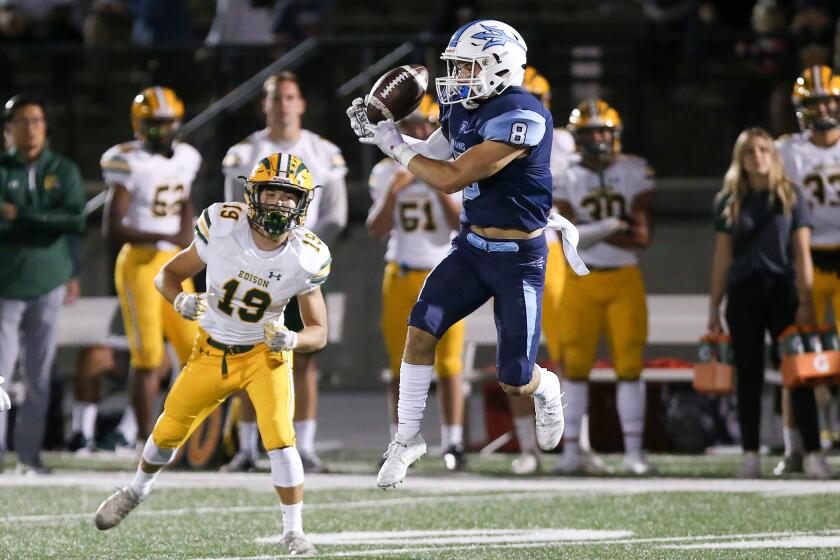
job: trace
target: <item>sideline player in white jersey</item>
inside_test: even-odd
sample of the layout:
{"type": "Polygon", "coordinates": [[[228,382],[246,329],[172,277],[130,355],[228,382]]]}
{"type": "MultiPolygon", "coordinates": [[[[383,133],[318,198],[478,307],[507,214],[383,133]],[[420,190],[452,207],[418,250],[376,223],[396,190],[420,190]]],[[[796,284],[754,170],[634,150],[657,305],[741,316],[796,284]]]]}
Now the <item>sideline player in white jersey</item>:
{"type": "MultiPolygon", "coordinates": [[[[131,108],[131,120],[136,140],[111,147],[101,158],[101,168],[109,190],[103,223],[104,237],[122,245],[115,267],[115,282],[131,356],[130,393],[138,427],[138,439],[142,442],[151,432],[154,420],[153,407],[160,389],[161,365],[164,359],[164,337],[173,345],[182,364],[186,362],[197,332],[195,325],[179,316],[155,290],[153,279],[163,265],[183,247],[189,246],[194,220],[194,212],[190,197],[191,187],[201,164],[201,156],[191,145],[175,140],[184,112],[183,103],[170,88],[156,86],[144,89],[134,98],[131,108]]],[[[192,280],[187,280],[183,289],[193,291],[192,280]]]]}
{"type": "Polygon", "coordinates": [[[587,412],[589,397],[588,378],[595,361],[598,343],[602,334],[606,335],[617,378],[616,399],[625,447],[624,471],[641,476],[652,471],[642,452],[645,405],[645,389],[641,379],[643,350],[647,335],[647,312],[644,286],[635,250],[649,245],[652,231],[650,208],[653,174],[644,159],[620,153],[621,120],[617,111],[602,100],[589,99],[580,103],[570,116],[569,125],[581,154],[581,160],[571,165],[556,184],[555,199],[561,213],[577,223],[580,234],[580,256],[592,273],[586,276],[567,275],[562,301],[561,345],[563,373],[563,389],[568,398],[563,453],[555,470],[562,473],[573,473],[599,467],[581,452],[579,437],[583,417],[587,412]]]}
{"type": "MultiPolygon", "coordinates": [[[[302,128],[301,121],[306,105],[296,76],[290,72],[283,72],[268,78],[264,84],[263,112],[266,118],[266,128],[255,132],[229,149],[223,161],[226,201],[241,201],[243,193],[239,176],[246,175],[259,160],[274,152],[294,153],[306,162],[317,188],[304,225],[328,244],[332,244],[347,223],[346,163],[338,147],[313,132],[302,128]]],[[[314,444],[317,426],[317,404],[318,390],[315,354],[295,355],[294,371],[296,408],[295,427],[298,437],[298,446],[306,472],[323,472],[327,469],[315,453],[314,444]]],[[[251,471],[258,456],[258,430],[253,410],[247,396],[243,394],[239,428],[240,451],[222,470],[235,471],[251,471]]],[[[296,301],[293,299],[286,314],[286,327],[296,331],[302,329],[296,301]]]]}
{"type": "MultiPolygon", "coordinates": [[[[458,230],[461,207],[458,196],[441,193],[421,181],[391,158],[385,158],[372,169],[369,182],[373,203],[367,219],[367,226],[374,238],[381,239],[388,238],[382,293],[382,308],[381,326],[390,360],[391,376],[389,399],[390,411],[390,438],[397,433],[397,406],[399,387],[399,370],[408,330],[408,317],[428,274],[448,253],[454,233],[458,230]]],[[[445,467],[449,470],[462,470],[466,467],[463,440],[464,397],[462,385],[464,321],[459,321],[446,332],[436,347],[435,370],[438,377],[438,392],[442,414],[441,433],[441,447],[445,467]]],[[[424,141],[434,132],[438,120],[439,108],[427,94],[416,112],[400,121],[399,126],[405,134],[424,141]]]]}
{"type": "MultiPolygon", "coordinates": [[[[805,69],[794,84],[792,98],[801,132],[780,137],[776,142],[788,177],[800,188],[810,205],[814,225],[811,235],[811,251],[814,267],[813,302],[818,323],[825,324],[827,306],[831,305],[836,323],[840,318],[840,78],[828,66],[814,66],[805,69]]],[[[796,429],[789,403],[789,398],[786,393],[783,399],[785,456],[773,471],[778,475],[803,471],[803,456],[801,439],[796,429]]],[[[826,388],[818,388],[815,392],[821,409],[831,402],[826,388]]]]}
{"type": "MultiPolygon", "coordinates": [[[[550,361],[554,364],[558,364],[560,360],[560,335],[559,328],[562,323],[561,301],[567,268],[564,259],[560,237],[554,230],[547,229],[545,233],[548,246],[548,256],[546,260],[546,274],[543,301],[541,326],[544,333],[550,361]]],[[[521,454],[512,461],[512,473],[521,475],[535,473],[540,467],[540,452],[536,441],[533,400],[529,398],[509,396],[512,418],[521,454]]],[[[550,169],[554,185],[576,157],[574,138],[564,127],[553,128],[550,169]]],[[[525,76],[522,87],[534,95],[549,109],[551,97],[550,85],[546,78],[538,73],[534,67],[528,66],[525,70],[525,76]]]]}
{"type": "Polygon", "coordinates": [[[114,527],[148,495],[158,472],[176,455],[177,449],[217,406],[236,391],[247,390],[255,407],[261,435],[271,463],[271,478],[281,502],[284,529],[280,552],[291,555],[315,554],[315,549],[303,533],[302,518],[304,470],[295,444],[293,383],[291,374],[292,352],[314,352],[326,344],[326,307],[319,287],[329,275],[331,259],[327,246],[313,233],[302,227],[313,192],[312,178],[304,163],[294,155],[279,152],[261,160],[247,179],[245,196],[247,203],[215,203],[205,210],[196,222],[194,242],[166,264],[155,279],[156,286],[179,314],[192,321],[198,320],[200,327],[191,356],[169,393],[162,413],[145,445],[137,471],[129,486],[120,489],[101,504],[94,519],[100,531],[114,527]],[[297,295],[305,327],[296,333],[283,327],[283,314],[289,300],[297,295]],[[182,291],[182,282],[206,268],[208,293],[196,294],[182,291]]]}

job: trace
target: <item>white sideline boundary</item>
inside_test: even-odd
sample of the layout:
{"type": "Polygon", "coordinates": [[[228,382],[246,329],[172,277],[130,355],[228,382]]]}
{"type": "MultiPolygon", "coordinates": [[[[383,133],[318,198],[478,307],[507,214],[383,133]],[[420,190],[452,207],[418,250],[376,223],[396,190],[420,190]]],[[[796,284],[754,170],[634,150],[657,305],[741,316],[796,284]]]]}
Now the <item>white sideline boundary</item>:
{"type": "MultiPolygon", "coordinates": [[[[489,476],[466,473],[444,477],[411,474],[399,488],[387,491],[392,495],[408,498],[412,492],[422,492],[434,495],[445,494],[489,494],[495,489],[508,493],[533,492],[584,493],[618,495],[646,493],[697,492],[756,493],[772,496],[840,494],[840,480],[770,479],[743,480],[728,478],[640,478],[620,477],[612,478],[584,477],[580,478],[548,476],[522,478],[489,476]]],[[[270,473],[228,473],[172,471],[163,473],[155,484],[156,490],[171,488],[212,488],[269,491],[271,487],[270,473]]],[[[47,476],[34,476],[7,474],[0,476],[0,488],[35,487],[69,487],[108,490],[125,485],[133,475],[133,471],[91,473],[91,472],[60,472],[47,476]]],[[[374,473],[366,474],[307,474],[305,485],[307,491],[376,489],[374,473]]]]}

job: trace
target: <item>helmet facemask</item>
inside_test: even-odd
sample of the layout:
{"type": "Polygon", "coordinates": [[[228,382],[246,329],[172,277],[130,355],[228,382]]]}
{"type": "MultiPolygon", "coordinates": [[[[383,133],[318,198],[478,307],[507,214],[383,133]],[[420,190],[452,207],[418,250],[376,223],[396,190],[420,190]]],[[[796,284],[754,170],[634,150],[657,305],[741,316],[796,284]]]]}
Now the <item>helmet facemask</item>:
{"type": "Polygon", "coordinates": [[[245,200],[249,207],[248,220],[252,227],[270,239],[276,239],[292,229],[303,225],[308,207],[311,200],[311,192],[299,187],[290,181],[252,182],[243,177],[246,181],[245,192],[245,200]],[[297,203],[292,207],[281,203],[275,204],[266,204],[261,201],[263,192],[268,189],[274,189],[292,194],[297,197],[297,203]]]}
{"type": "Polygon", "coordinates": [[[593,127],[582,127],[576,130],[574,134],[576,144],[583,156],[603,160],[608,160],[619,152],[620,130],[614,127],[593,127]],[[609,133],[609,137],[602,140],[596,140],[590,133],[596,130],[604,131],[609,133]]]}
{"type": "Polygon", "coordinates": [[[166,118],[146,118],[140,120],[137,126],[137,135],[151,152],[171,155],[172,147],[181,125],[181,120],[166,118]],[[172,126],[164,126],[170,124],[172,126]]]}
{"type": "Polygon", "coordinates": [[[796,106],[796,115],[801,131],[811,130],[820,131],[825,131],[840,127],[840,99],[836,96],[825,96],[803,100],[796,106]],[[822,113],[819,106],[822,101],[828,105],[827,115],[822,113]]]}

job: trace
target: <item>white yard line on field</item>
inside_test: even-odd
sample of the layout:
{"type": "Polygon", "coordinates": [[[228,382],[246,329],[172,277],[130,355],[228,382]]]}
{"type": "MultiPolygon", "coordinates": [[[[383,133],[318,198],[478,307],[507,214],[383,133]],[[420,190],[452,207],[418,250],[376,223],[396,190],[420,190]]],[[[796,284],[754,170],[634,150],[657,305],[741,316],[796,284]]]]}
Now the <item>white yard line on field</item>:
{"type": "MultiPolygon", "coordinates": [[[[371,548],[319,553],[318,557],[333,557],[415,555],[430,552],[458,552],[549,547],[622,545],[673,543],[698,543],[704,541],[727,541],[722,543],[709,542],[676,546],[660,546],[663,548],[804,548],[808,542],[814,547],[833,548],[840,546],[840,530],[822,531],[811,533],[793,532],[687,536],[683,537],[617,538],[611,534],[627,534],[627,531],[592,531],[568,529],[528,529],[520,531],[510,530],[416,531],[357,532],[309,535],[315,545],[337,544],[346,537],[345,545],[390,544],[392,548],[371,548]],[[464,539],[460,545],[441,546],[439,537],[454,538],[453,534],[460,534],[464,539]],[[507,534],[506,542],[487,540],[507,534]],[[361,543],[361,535],[367,535],[370,540],[361,543]],[[479,537],[484,544],[474,544],[479,537]],[[741,539],[735,543],[732,539],[741,539]]],[[[204,558],[198,560],[260,560],[267,557],[259,556],[204,558]]],[[[274,538],[258,539],[258,542],[275,542],[274,538]]]]}
{"type": "MultiPolygon", "coordinates": [[[[304,508],[308,511],[324,509],[332,510],[392,507],[428,503],[468,502],[494,500],[536,500],[553,499],[561,494],[557,492],[548,492],[537,495],[524,492],[505,492],[503,493],[439,495],[396,498],[373,500],[358,500],[343,502],[317,503],[305,504],[304,508]]],[[[279,504],[270,506],[224,506],[153,510],[147,509],[139,509],[132,513],[132,517],[166,517],[207,514],[280,513],[279,504]]],[[[84,513],[52,514],[12,516],[0,516],[0,523],[23,523],[44,524],[75,520],[92,519],[93,513],[84,513]]]]}
{"type": "MultiPolygon", "coordinates": [[[[725,479],[641,478],[575,478],[553,477],[505,478],[472,474],[459,474],[445,477],[410,475],[396,493],[416,491],[447,494],[484,492],[493,488],[509,491],[536,492],[563,492],[620,495],[648,493],[691,492],[758,493],[773,496],[840,494],[840,480],[823,481],[763,479],[747,480],[725,479]]],[[[164,473],[156,482],[156,488],[230,488],[265,491],[271,488],[270,473],[245,474],[173,471],[164,473]]],[[[107,489],[125,485],[134,473],[127,472],[91,473],[87,472],[65,472],[46,476],[36,477],[12,474],[0,476],[0,491],[5,487],[41,487],[62,486],[107,489]]],[[[375,474],[311,474],[306,477],[306,491],[349,489],[375,489],[375,474]]]]}

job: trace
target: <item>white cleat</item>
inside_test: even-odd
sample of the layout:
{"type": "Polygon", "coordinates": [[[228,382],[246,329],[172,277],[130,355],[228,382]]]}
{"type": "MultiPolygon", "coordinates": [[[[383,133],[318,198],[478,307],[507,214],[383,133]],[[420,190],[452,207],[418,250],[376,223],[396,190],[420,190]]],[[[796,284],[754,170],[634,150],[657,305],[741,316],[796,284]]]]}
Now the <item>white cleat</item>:
{"type": "Polygon", "coordinates": [[[377,486],[384,489],[391,488],[404,481],[408,467],[426,453],[426,444],[421,434],[420,433],[406,441],[401,441],[399,433],[389,445],[383,457],[385,460],[377,476],[377,486]]]}
{"type": "Polygon", "coordinates": [[[804,471],[807,477],[811,479],[818,479],[823,480],[832,478],[832,473],[824,455],[819,452],[812,452],[805,456],[804,463],[804,471]]]}
{"type": "Polygon", "coordinates": [[[565,424],[561,394],[556,403],[548,404],[542,399],[534,397],[536,435],[538,444],[541,449],[545,451],[549,451],[557,447],[563,435],[565,424]]]}
{"type": "Polygon", "coordinates": [[[317,552],[315,546],[308,540],[304,534],[296,531],[291,531],[284,536],[279,543],[280,550],[282,554],[293,556],[314,556],[317,552]]]}
{"type": "Polygon", "coordinates": [[[540,468],[540,460],[538,452],[534,451],[521,453],[517,458],[513,459],[511,466],[512,472],[517,475],[528,475],[537,472],[540,468]]]}
{"type": "Polygon", "coordinates": [[[102,503],[97,510],[95,516],[95,524],[98,530],[107,530],[116,526],[134,509],[140,504],[140,498],[130,487],[125,487],[118,490],[104,501],[102,503]]]}
{"type": "Polygon", "coordinates": [[[654,474],[656,472],[654,467],[649,464],[643,455],[640,453],[638,454],[625,454],[623,461],[623,470],[626,474],[630,474],[636,476],[646,476],[654,474]]]}

